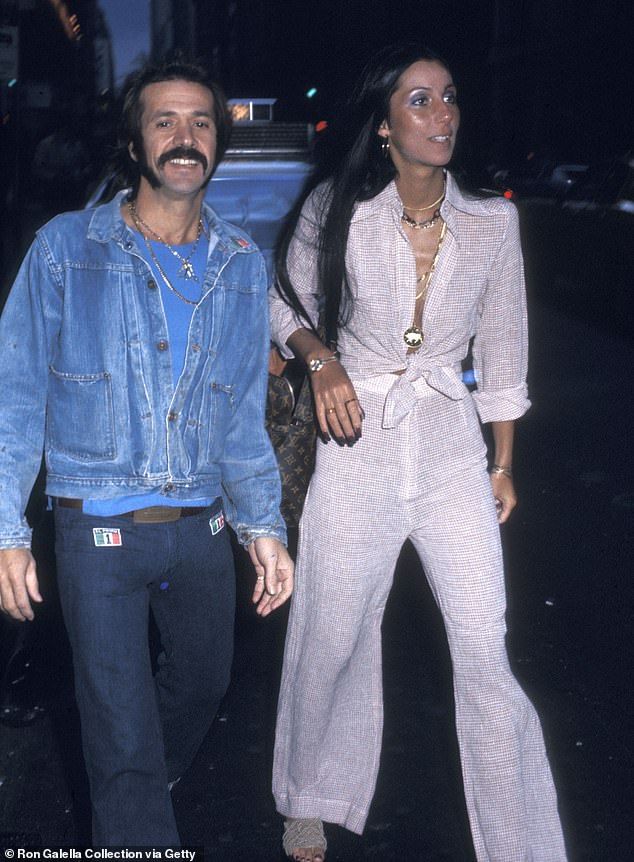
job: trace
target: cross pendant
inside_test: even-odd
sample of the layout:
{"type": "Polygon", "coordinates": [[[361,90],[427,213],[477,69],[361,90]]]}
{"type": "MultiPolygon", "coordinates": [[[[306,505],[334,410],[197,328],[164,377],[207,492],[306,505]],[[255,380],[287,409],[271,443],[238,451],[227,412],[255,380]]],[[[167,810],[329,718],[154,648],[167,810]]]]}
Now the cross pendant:
{"type": "Polygon", "coordinates": [[[196,280],[194,268],[191,262],[185,259],[182,264],[179,271],[179,275],[187,279],[192,279],[196,280]]]}

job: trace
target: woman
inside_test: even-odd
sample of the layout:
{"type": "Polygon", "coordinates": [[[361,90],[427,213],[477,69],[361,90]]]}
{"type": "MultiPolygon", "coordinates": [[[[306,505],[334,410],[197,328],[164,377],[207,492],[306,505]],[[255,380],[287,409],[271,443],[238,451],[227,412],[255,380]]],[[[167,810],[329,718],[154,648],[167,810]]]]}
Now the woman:
{"type": "Polygon", "coordinates": [[[323,436],[300,527],[296,591],[288,630],[278,720],[273,787],[279,811],[286,817],[284,848],[295,860],[324,860],[323,819],[362,833],[374,791],[382,731],[380,625],[399,551],[408,537],[416,548],[444,619],[453,663],[457,728],[468,811],[478,862],[559,862],[566,859],[553,785],[537,714],[510,672],[505,647],[505,594],[498,524],[507,520],[516,502],[512,478],[513,424],[528,408],[525,380],[527,357],[525,301],[517,214],[512,204],[500,198],[479,199],[463,194],[445,168],[452,156],[459,124],[456,89],[445,63],[420,47],[404,46],[384,50],[365,70],[347,113],[350,141],[330,177],[307,198],[279,269],[283,298],[272,297],[272,331],[282,352],[299,356],[309,368],[319,426],[323,436]],[[461,381],[460,368],[472,337],[477,390],[472,396],[461,381]],[[495,452],[489,472],[478,417],[492,426],[495,452]],[[314,330],[320,313],[326,329],[325,343],[314,330]],[[337,339],[338,355],[328,346],[337,339]]]}

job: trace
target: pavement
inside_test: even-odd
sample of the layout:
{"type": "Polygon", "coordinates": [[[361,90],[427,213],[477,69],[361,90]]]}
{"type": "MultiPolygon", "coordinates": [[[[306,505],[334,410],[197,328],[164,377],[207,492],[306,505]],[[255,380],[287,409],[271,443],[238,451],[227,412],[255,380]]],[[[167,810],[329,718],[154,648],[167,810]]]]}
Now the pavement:
{"type": "MultiPolygon", "coordinates": [[[[632,526],[634,494],[627,428],[632,413],[631,380],[634,373],[634,351],[619,309],[626,307],[620,292],[623,257],[603,269],[605,282],[587,278],[585,243],[562,263],[561,235],[549,239],[547,216],[532,212],[527,253],[531,311],[531,410],[519,425],[515,473],[521,503],[503,532],[509,595],[509,651],[516,674],[533,699],[541,717],[555,777],[571,862],[629,862],[634,856],[634,830],[632,822],[632,744],[627,722],[631,710],[632,526]]],[[[360,860],[431,862],[474,862],[461,787],[454,729],[450,666],[442,624],[413,550],[405,545],[384,622],[385,733],[377,792],[363,838],[329,826],[329,862],[360,860]]],[[[184,845],[203,846],[211,862],[280,860],[280,825],[270,791],[274,717],[286,612],[262,621],[247,607],[252,575],[240,565],[235,662],[230,690],[192,768],[172,792],[184,845]]],[[[38,618],[30,671],[43,712],[25,727],[0,726],[0,844],[29,847],[85,845],[90,840],[87,789],[81,763],[67,649],[54,597],[52,570],[47,578],[48,601],[38,618]]],[[[50,560],[50,526],[45,523],[39,540],[42,560],[50,560]]],[[[584,232],[578,223],[566,228],[573,236],[584,232]]]]}

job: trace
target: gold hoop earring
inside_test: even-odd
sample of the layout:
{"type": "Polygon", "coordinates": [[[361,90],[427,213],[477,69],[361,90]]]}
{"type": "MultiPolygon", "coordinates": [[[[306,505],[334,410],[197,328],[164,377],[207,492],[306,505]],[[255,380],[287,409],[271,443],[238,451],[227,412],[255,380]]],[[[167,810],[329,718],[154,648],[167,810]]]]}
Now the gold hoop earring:
{"type": "Polygon", "coordinates": [[[381,150],[384,158],[387,159],[389,158],[390,142],[388,137],[382,137],[381,150]]]}

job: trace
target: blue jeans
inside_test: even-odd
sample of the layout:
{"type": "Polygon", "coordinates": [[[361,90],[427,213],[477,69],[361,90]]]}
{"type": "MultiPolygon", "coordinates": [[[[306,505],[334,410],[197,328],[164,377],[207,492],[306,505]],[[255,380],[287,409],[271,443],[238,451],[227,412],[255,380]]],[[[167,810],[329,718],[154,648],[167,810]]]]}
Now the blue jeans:
{"type": "Polygon", "coordinates": [[[176,846],[180,843],[167,783],[179,777],[189,766],[210,725],[228,685],[232,658],[235,594],[233,559],[227,529],[213,520],[221,511],[220,499],[202,513],[164,524],[135,524],[129,515],[106,517],[88,516],[78,509],[55,507],[59,591],[73,653],[76,695],[81,719],[83,748],[90,785],[93,816],[93,841],[95,846],[176,846]],[[150,607],[162,641],[154,676],[147,631],[150,607]]]}

